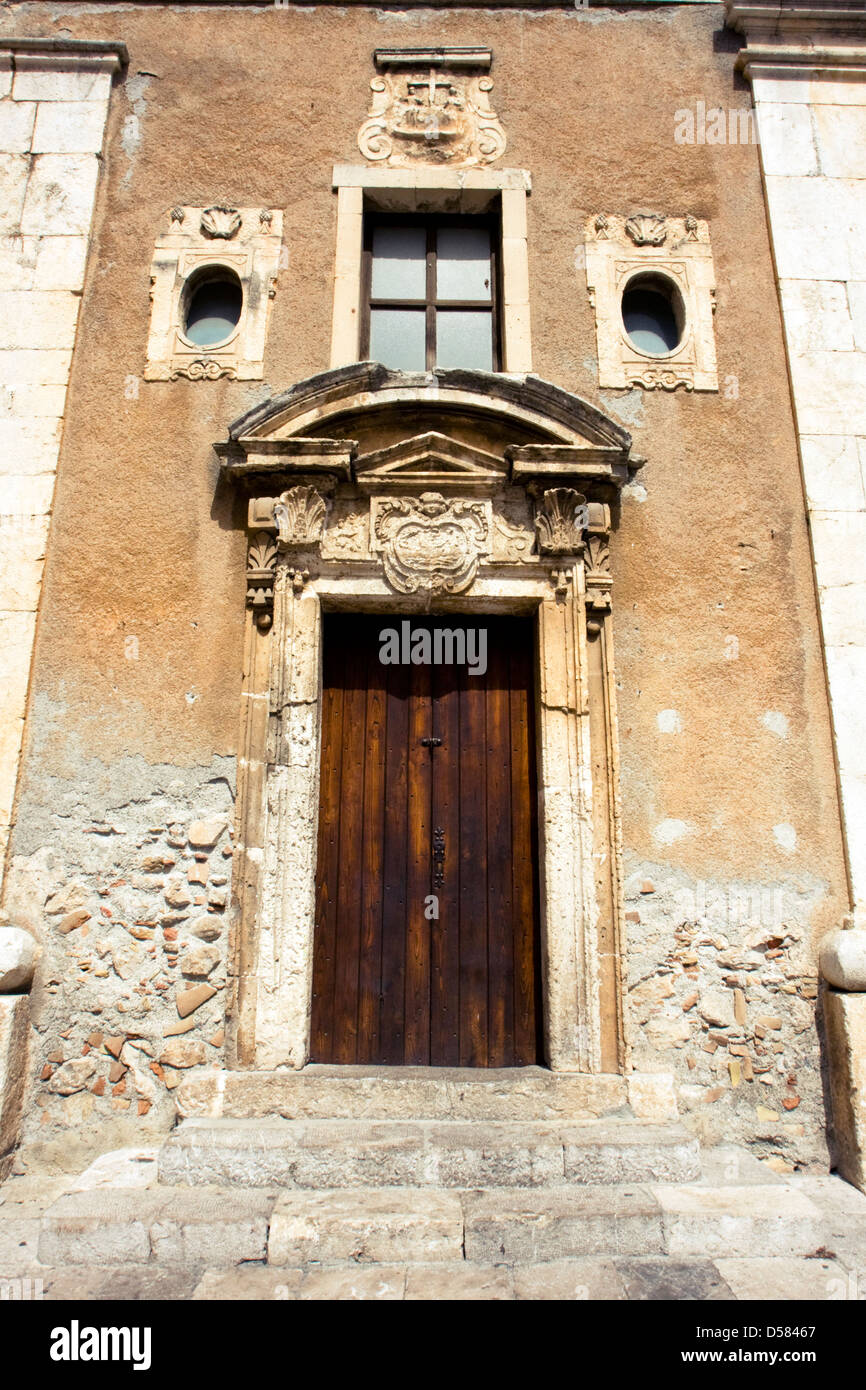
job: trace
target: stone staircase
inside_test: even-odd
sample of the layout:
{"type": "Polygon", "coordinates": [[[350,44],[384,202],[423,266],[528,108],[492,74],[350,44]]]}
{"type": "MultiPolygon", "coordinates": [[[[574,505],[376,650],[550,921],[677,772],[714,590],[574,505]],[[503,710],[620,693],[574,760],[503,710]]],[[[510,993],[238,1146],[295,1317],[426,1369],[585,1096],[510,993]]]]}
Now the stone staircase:
{"type": "Polygon", "coordinates": [[[11,1275],[46,1280],[50,1298],[73,1286],[76,1297],[239,1298],[614,1298],[853,1297],[866,1240],[866,1198],[834,1177],[782,1177],[736,1147],[704,1152],[671,1112],[672,1090],[653,1078],[559,1076],[534,1067],[506,1073],[311,1067],[300,1073],[213,1073],[186,1081],[178,1092],[179,1123],[160,1149],[125,1149],[101,1156],[79,1178],[17,1177],[0,1186],[0,1281],[11,1275]]]}
{"type": "Polygon", "coordinates": [[[122,1150],[102,1157],[44,1208],[30,1234],[31,1270],[104,1269],[195,1280],[201,1297],[622,1297],[623,1280],[680,1279],[682,1292],[633,1296],[734,1297],[720,1269],[758,1262],[796,1261],[800,1282],[840,1279],[830,1245],[854,1230],[863,1249],[866,1198],[832,1178],[834,1201],[847,1203],[843,1222],[806,1190],[735,1149],[701,1156],[696,1140],[674,1119],[640,1119],[640,1109],[664,1110],[666,1103],[637,1088],[630,1104],[623,1079],[560,1076],[534,1068],[496,1073],[311,1067],[302,1073],[215,1074],[185,1082],[178,1097],[179,1124],[159,1150],[122,1150]]]}
{"type": "Polygon", "coordinates": [[[183,1118],[159,1154],[159,1181],[167,1185],[229,1185],[248,1188],[347,1189],[355,1187],[433,1189],[570,1187],[574,1185],[687,1181],[699,1174],[698,1145],[679,1125],[638,1119],[628,1102],[622,1078],[560,1075],[536,1067],[502,1070],[307,1067],[302,1073],[238,1073],[204,1078],[181,1089],[177,1107],[183,1118]]]}

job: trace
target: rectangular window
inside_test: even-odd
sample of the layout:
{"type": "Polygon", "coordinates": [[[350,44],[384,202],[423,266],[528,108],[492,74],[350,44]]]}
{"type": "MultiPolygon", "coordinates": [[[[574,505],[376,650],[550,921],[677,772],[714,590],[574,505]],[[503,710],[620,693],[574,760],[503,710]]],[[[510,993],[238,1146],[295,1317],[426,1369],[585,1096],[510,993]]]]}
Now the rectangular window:
{"type": "Polygon", "coordinates": [[[499,371],[497,264],[498,231],[491,217],[399,217],[366,215],[364,225],[364,321],[362,327],[362,356],[394,369],[422,372],[437,367],[499,371]]]}

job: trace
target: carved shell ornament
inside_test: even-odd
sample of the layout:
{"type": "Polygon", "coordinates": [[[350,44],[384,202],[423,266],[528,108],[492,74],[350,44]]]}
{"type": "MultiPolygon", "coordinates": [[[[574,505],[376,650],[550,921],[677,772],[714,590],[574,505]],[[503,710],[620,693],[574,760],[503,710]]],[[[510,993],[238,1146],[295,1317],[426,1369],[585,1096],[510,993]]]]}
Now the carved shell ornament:
{"type": "Polygon", "coordinates": [[[327,510],[326,501],[313,486],[300,485],[284,492],[274,506],[273,513],[277,531],[277,541],[281,548],[299,547],[314,544],[320,539],[327,510]]]}
{"type": "Polygon", "coordinates": [[[210,239],[222,239],[229,240],[236,236],[242,225],[241,214],[235,209],[224,206],[213,206],[203,211],[200,223],[201,234],[210,239]]]}
{"type": "Polygon", "coordinates": [[[447,501],[440,493],[426,492],[417,499],[396,499],[383,502],[376,520],[376,536],[382,548],[385,578],[396,591],[409,594],[422,593],[431,596],[463,592],[470,587],[476,577],[480,554],[488,548],[488,521],[482,505],[471,501],[447,501]]]}
{"type": "Polygon", "coordinates": [[[581,550],[583,543],[583,533],[588,523],[588,504],[583,494],[571,488],[561,487],[544,491],[540,499],[535,521],[539,552],[543,554],[573,554],[581,550]]]}
{"type": "Polygon", "coordinates": [[[667,232],[666,221],[664,217],[658,214],[641,213],[628,218],[625,224],[625,231],[636,246],[659,246],[665,243],[667,232]]]}

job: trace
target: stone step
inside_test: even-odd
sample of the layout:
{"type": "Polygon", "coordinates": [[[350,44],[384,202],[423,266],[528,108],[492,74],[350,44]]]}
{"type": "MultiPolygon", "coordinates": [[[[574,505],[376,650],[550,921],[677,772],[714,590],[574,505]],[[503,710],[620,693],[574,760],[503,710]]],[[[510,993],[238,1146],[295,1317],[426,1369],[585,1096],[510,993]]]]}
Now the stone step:
{"type": "Polygon", "coordinates": [[[584,1123],[339,1120],[184,1120],[171,1134],[159,1153],[160,1183],[311,1189],[365,1187],[545,1187],[588,1183],[683,1182],[696,1178],[700,1171],[698,1142],[677,1124],[655,1125],[627,1119],[584,1123]]]}
{"type": "Polygon", "coordinates": [[[317,1192],[298,1190],[281,1193],[271,1219],[267,1261],[272,1265],[294,1267],[314,1263],[328,1264],[351,1260],[402,1263],[466,1260],[482,1264],[522,1265],[588,1257],[626,1257],[673,1256],[686,1258],[806,1256],[822,1247],[824,1229],[821,1211],[804,1195],[783,1184],[756,1192],[753,1187],[651,1187],[627,1185],[488,1190],[484,1192],[433,1192],[420,1189],[358,1189],[317,1192]]]}
{"type": "Polygon", "coordinates": [[[794,1256],[812,1254],[822,1245],[823,1219],[818,1206],[786,1184],[720,1188],[695,1184],[687,1186],[615,1186],[467,1193],[464,1200],[464,1247],[466,1260],[528,1264],[587,1256],[649,1256],[662,1254],[681,1257],[756,1256],[794,1256]]]}
{"type": "Polygon", "coordinates": [[[532,1267],[586,1258],[699,1260],[803,1257],[823,1250],[827,1237],[826,1216],[812,1200],[789,1184],[756,1187],[595,1185],[477,1191],[393,1187],[259,1192],[181,1187],[121,1188],[75,1191],[59,1198],[42,1217],[37,1254],[41,1266],[148,1266],[174,1269],[223,1268],[253,1264],[291,1271],[316,1267],[361,1271],[392,1266],[440,1265],[447,1283],[449,1270],[469,1263],[479,1268],[532,1267]]]}
{"type": "Polygon", "coordinates": [[[657,1121],[678,1118],[671,1076],[554,1073],[541,1067],[498,1069],[333,1066],[311,1065],[299,1071],[242,1071],[214,1072],[186,1079],[175,1093],[179,1118],[400,1119],[520,1121],[525,1120],[590,1120],[618,1112],[657,1121]]]}
{"type": "Polygon", "coordinates": [[[104,1188],[73,1192],[59,1198],[42,1216],[38,1247],[39,1262],[47,1266],[149,1264],[174,1266],[227,1266],[266,1259],[270,1215],[275,1203],[275,1193],[241,1191],[228,1193],[183,1187],[156,1186],[149,1188],[104,1188]]]}
{"type": "Polygon", "coordinates": [[[309,1263],[331,1264],[350,1260],[362,1262],[401,1263],[463,1261],[464,1206],[459,1192],[417,1188],[360,1188],[319,1191],[297,1189],[281,1192],[272,1214],[268,1243],[268,1264],[295,1267],[309,1263]]]}

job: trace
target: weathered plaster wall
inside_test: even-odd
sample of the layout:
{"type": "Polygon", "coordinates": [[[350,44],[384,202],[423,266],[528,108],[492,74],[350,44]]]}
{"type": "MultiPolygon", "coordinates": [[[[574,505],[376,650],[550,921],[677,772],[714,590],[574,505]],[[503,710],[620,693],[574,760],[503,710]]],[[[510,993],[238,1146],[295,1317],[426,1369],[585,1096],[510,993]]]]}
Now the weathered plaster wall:
{"type": "MultiPolygon", "coordinates": [[[[369,11],[359,8],[176,10],[61,6],[4,12],[0,28],[124,39],[131,57],[127,84],[113,104],[75,360],[37,647],[28,742],[13,842],[11,911],[42,940],[30,1136],[66,1144],[85,1120],[87,1141],[122,1123],[135,1133],[169,1120],[168,1092],[140,1038],[159,1056],[186,978],[169,951],[211,904],[174,905],[165,889],[202,863],[169,827],[225,814],[238,726],[244,592],[244,518],[220,489],[211,444],[244,409],[329,363],[336,200],[329,185],[334,162],[358,162],[355,136],[367,110],[374,46],[485,43],[494,49],[493,100],[508,135],[507,165],[532,171],[528,234],[534,371],[600,404],[629,427],[648,462],[625,500],[612,546],[622,768],[623,829],[629,874],[630,1022],[635,1061],[645,1070],[676,1071],[689,1118],[711,1137],[742,1135],[781,1163],[823,1157],[818,1037],[812,1023],[816,941],[845,911],[846,893],[826,699],[783,341],[755,146],[676,144],[675,112],[695,105],[747,108],[748,88],[731,73],[736,38],[723,32],[717,6],[641,11],[369,11]],[[719,395],[597,391],[594,324],[581,256],[586,216],[645,208],[708,219],[717,274],[719,395]],[[148,277],[153,241],[171,205],[220,201],[285,208],[287,264],[278,278],[261,383],[141,381],[149,320],[148,277]],[[82,882],[90,921],[64,934],[49,903],[82,882]],[[111,1095],[107,1038],[124,1037],[125,1091],[111,1095]],[[81,1087],[64,1098],[55,1077],[74,1060],[81,1087]],[[780,909],[742,904],[744,885],[780,909]],[[126,834],[90,832],[108,823],[126,834]],[[176,860],[154,871],[145,860],[176,860]]],[[[218,994],[184,1037],[218,1060],[218,994]]],[[[209,874],[225,876],[227,831],[209,856],[209,874]]]]}

